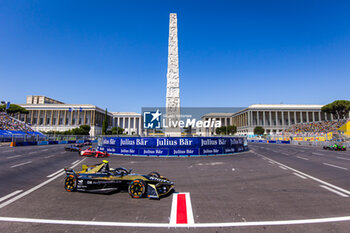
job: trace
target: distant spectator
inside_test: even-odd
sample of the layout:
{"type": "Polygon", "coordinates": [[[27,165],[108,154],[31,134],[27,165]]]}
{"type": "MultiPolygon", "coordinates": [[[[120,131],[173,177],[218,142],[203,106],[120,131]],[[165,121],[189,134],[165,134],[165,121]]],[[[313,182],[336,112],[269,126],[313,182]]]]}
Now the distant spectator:
{"type": "Polygon", "coordinates": [[[0,130],[7,130],[18,131],[29,132],[33,132],[34,130],[28,125],[23,122],[20,121],[7,115],[5,112],[0,112],[0,130]]]}
{"type": "Polygon", "coordinates": [[[331,132],[336,132],[338,128],[345,124],[348,120],[349,119],[340,119],[342,120],[324,121],[308,123],[303,123],[295,124],[291,126],[283,132],[284,135],[297,136],[323,136],[331,132]]]}

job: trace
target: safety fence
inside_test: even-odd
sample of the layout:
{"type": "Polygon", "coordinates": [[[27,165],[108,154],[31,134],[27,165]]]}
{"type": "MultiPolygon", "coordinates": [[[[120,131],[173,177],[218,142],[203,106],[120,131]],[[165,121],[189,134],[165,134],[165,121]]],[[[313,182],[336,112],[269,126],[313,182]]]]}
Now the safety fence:
{"type": "Polygon", "coordinates": [[[248,150],[247,138],[243,137],[105,137],[100,140],[98,149],[101,151],[106,151],[112,154],[130,155],[153,156],[199,156],[212,155],[231,154],[248,150]]]}

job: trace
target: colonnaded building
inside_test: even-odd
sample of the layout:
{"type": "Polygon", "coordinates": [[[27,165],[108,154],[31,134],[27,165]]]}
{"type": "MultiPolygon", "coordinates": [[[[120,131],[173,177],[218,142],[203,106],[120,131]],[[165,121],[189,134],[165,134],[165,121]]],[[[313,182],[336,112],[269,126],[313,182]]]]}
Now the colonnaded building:
{"type": "MultiPolygon", "coordinates": [[[[257,126],[262,126],[265,130],[265,134],[275,134],[281,132],[294,124],[301,123],[308,123],[328,120],[332,120],[334,119],[332,114],[322,112],[321,109],[324,105],[305,105],[283,104],[255,104],[235,113],[211,113],[207,114],[202,117],[203,120],[220,121],[222,126],[233,125],[237,125],[237,134],[242,135],[253,135],[254,128],[257,126]]],[[[203,136],[208,136],[215,135],[215,128],[209,128],[202,129],[200,134],[203,136]]]]}
{"type": "MultiPolygon", "coordinates": [[[[28,110],[30,114],[22,114],[18,115],[18,119],[26,123],[31,125],[34,130],[43,132],[52,131],[64,131],[78,127],[82,125],[90,125],[91,129],[90,134],[91,136],[100,135],[102,132],[102,125],[105,115],[105,110],[90,104],[66,104],[60,101],[44,96],[27,96],[26,104],[18,104],[28,110]]],[[[142,135],[142,122],[140,114],[132,112],[107,112],[108,125],[108,129],[115,127],[120,127],[124,129],[124,133],[131,135],[142,135]]]]}
{"type": "MultiPolygon", "coordinates": [[[[254,104],[237,112],[231,113],[208,113],[203,116],[201,120],[221,121],[221,126],[237,125],[237,135],[253,135],[254,128],[257,126],[265,127],[265,134],[273,134],[281,132],[294,124],[300,123],[315,122],[327,120],[333,120],[333,115],[328,113],[324,113],[320,110],[324,105],[304,105],[282,104],[254,104]]],[[[91,129],[90,136],[100,135],[102,132],[102,125],[105,114],[105,110],[90,104],[66,104],[60,101],[49,98],[45,96],[27,96],[26,104],[18,104],[28,110],[30,114],[22,114],[18,115],[18,119],[26,123],[31,125],[34,130],[45,132],[50,131],[64,131],[78,127],[81,125],[90,125],[91,129]]],[[[120,127],[124,129],[124,133],[128,135],[144,135],[143,122],[141,114],[133,112],[107,112],[108,125],[108,129],[115,127],[120,127]]],[[[206,136],[216,136],[215,127],[199,128],[195,135],[206,136]]]]}

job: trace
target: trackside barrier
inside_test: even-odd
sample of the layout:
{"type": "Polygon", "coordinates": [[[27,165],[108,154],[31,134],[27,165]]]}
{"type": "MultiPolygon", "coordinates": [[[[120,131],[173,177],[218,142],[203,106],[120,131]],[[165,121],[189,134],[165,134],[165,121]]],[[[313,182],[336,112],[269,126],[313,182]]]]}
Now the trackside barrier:
{"type": "Polygon", "coordinates": [[[290,141],[278,140],[248,140],[248,142],[253,143],[261,143],[276,144],[291,144],[291,142],[290,141]]]}
{"type": "MultiPolygon", "coordinates": [[[[41,145],[58,144],[64,144],[79,143],[90,142],[94,142],[90,140],[80,140],[74,141],[76,140],[71,140],[69,141],[38,141],[20,142],[11,142],[11,147],[18,146],[22,146],[37,145],[41,145]]],[[[95,139],[94,141],[96,141],[95,139]]]]}
{"type": "Polygon", "coordinates": [[[106,151],[111,154],[131,155],[140,156],[173,156],[177,157],[219,155],[236,153],[248,150],[247,138],[243,137],[170,137],[122,137],[124,138],[116,137],[105,137],[99,142],[98,150],[102,151],[106,151]]]}

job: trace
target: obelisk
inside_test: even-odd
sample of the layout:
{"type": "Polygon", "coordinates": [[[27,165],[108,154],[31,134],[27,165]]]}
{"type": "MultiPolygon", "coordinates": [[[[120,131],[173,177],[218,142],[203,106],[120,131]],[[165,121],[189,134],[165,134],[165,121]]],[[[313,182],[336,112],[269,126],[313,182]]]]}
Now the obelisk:
{"type": "Polygon", "coordinates": [[[166,107],[166,122],[165,135],[168,136],[177,137],[181,136],[181,128],[179,127],[180,115],[179,77],[179,71],[178,48],[177,23],[177,17],[176,13],[171,13],[170,16],[169,29],[168,56],[167,79],[166,107]]]}

